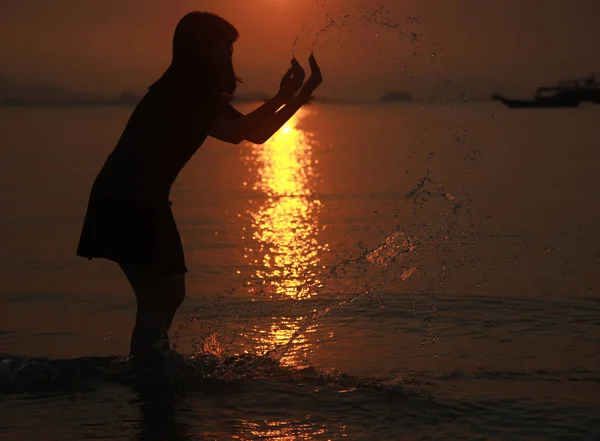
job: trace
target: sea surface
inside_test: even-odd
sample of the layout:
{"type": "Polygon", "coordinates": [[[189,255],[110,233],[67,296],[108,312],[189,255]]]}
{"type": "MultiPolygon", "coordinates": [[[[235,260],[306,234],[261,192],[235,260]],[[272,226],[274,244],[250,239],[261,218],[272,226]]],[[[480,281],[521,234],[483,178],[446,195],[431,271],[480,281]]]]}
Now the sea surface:
{"type": "Polygon", "coordinates": [[[314,105],[306,107],[265,145],[228,145],[209,138],[181,174],[170,196],[188,259],[187,297],[170,332],[173,349],[161,372],[141,372],[126,356],[135,313],[134,297],[116,263],[77,258],[75,251],[92,181],[115,144],[132,108],[0,108],[0,440],[39,440],[595,440],[600,439],[600,174],[600,108],[509,110],[493,103],[422,105],[314,105]]]}

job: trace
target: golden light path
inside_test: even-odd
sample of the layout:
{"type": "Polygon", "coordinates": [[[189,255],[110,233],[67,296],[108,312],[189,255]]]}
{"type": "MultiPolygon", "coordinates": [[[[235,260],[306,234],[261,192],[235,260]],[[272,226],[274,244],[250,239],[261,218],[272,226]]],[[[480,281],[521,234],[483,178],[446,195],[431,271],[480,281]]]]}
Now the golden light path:
{"type": "MultiPolygon", "coordinates": [[[[253,145],[251,156],[247,159],[256,174],[256,181],[252,188],[264,196],[264,201],[258,209],[247,211],[253,221],[252,236],[258,245],[257,249],[246,248],[246,256],[253,255],[249,262],[254,268],[252,276],[258,281],[263,293],[274,299],[289,297],[299,300],[310,298],[321,284],[317,274],[320,267],[320,253],[329,247],[318,243],[319,230],[318,213],[322,203],[314,196],[314,182],[317,176],[314,167],[319,162],[313,159],[314,138],[311,134],[300,129],[297,124],[313,110],[302,109],[264,145],[253,145]]],[[[299,328],[304,317],[278,317],[270,324],[254,328],[254,350],[264,353],[285,344],[299,328]]],[[[306,337],[300,336],[294,343],[293,349],[281,361],[283,365],[300,366],[309,349],[306,337]]]]}
{"type": "Polygon", "coordinates": [[[311,136],[297,128],[298,120],[307,115],[302,110],[266,143],[262,146],[255,146],[254,152],[259,162],[258,179],[253,188],[267,195],[267,201],[258,212],[250,213],[254,220],[254,238],[260,245],[260,250],[263,254],[263,268],[256,269],[256,277],[262,279],[275,288],[275,292],[298,298],[311,297],[311,286],[320,282],[314,279],[319,261],[318,226],[316,214],[321,204],[319,200],[312,198],[314,175],[311,136]]]}
{"type": "MultiPolygon", "coordinates": [[[[260,420],[255,422],[245,421],[242,422],[242,426],[246,433],[252,437],[251,439],[265,439],[283,441],[312,440],[317,436],[323,436],[326,432],[324,428],[320,427],[316,427],[310,424],[291,421],[276,421],[260,420]]],[[[249,438],[236,437],[233,439],[244,440],[249,438]]]]}

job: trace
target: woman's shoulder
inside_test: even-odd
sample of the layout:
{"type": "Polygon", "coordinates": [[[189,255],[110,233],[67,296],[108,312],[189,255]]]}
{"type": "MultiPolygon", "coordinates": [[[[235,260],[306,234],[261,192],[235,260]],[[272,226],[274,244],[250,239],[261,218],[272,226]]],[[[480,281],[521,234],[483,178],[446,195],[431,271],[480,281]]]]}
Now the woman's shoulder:
{"type": "Polygon", "coordinates": [[[181,112],[190,113],[206,113],[208,114],[217,113],[229,104],[226,98],[208,92],[193,90],[189,88],[181,87],[174,85],[167,86],[163,85],[153,85],[148,90],[146,94],[140,102],[140,105],[150,109],[155,108],[177,113],[181,112]]]}

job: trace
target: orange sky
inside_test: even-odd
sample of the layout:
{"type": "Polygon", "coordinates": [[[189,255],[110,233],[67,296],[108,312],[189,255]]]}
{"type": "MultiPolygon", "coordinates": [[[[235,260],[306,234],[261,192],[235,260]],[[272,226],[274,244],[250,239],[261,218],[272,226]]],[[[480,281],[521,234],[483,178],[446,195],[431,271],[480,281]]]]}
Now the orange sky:
{"type": "MultiPolygon", "coordinates": [[[[372,0],[108,0],[100,1],[64,0],[0,0],[0,73],[27,81],[41,81],[83,89],[112,92],[127,89],[140,93],[166,68],[170,59],[171,39],[175,24],[182,15],[191,10],[209,10],[224,16],[238,27],[242,36],[235,48],[236,71],[246,80],[241,91],[258,90],[275,91],[281,74],[287,69],[293,41],[300,33],[303,23],[307,25],[300,41],[300,48],[309,46],[318,29],[326,24],[325,11],[340,23],[345,10],[350,16],[341,31],[333,30],[318,41],[317,52],[326,78],[320,94],[335,97],[376,97],[385,90],[400,89],[418,93],[423,87],[443,83],[438,71],[455,80],[455,85],[472,96],[485,95],[494,90],[526,92],[537,84],[600,71],[600,28],[597,24],[600,13],[600,0],[372,0]],[[419,40],[414,45],[409,38],[400,39],[398,32],[381,28],[363,17],[373,9],[373,5],[381,5],[391,10],[387,16],[379,16],[379,20],[397,24],[404,33],[418,32],[419,40]],[[408,17],[417,17],[415,24],[408,17]]],[[[300,50],[298,55],[306,57],[308,50],[300,50]]]]}

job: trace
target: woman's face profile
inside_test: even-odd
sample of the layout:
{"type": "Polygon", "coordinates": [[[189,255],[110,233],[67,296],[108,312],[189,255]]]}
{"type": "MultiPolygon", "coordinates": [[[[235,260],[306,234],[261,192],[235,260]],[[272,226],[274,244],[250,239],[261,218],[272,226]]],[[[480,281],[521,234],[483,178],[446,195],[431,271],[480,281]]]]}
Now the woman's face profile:
{"type": "Polygon", "coordinates": [[[211,47],[208,53],[210,68],[217,81],[220,92],[234,93],[237,84],[232,60],[233,50],[233,45],[226,43],[219,43],[211,47]]]}
{"type": "Polygon", "coordinates": [[[230,70],[232,62],[233,45],[224,43],[220,43],[213,46],[209,51],[210,62],[214,67],[217,72],[227,72],[230,70]]]}

